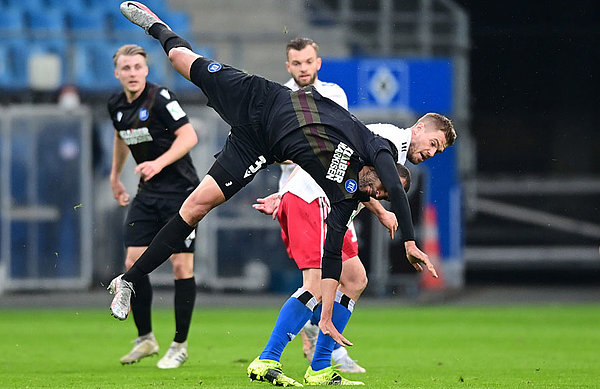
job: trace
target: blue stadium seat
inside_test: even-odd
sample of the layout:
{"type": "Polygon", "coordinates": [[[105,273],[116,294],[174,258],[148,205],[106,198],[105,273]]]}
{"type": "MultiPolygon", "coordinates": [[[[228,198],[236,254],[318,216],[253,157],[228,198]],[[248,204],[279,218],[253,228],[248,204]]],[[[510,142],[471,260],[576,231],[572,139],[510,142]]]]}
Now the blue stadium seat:
{"type": "Polygon", "coordinates": [[[107,20],[106,13],[102,12],[98,12],[80,13],[75,10],[67,11],[67,24],[70,35],[74,38],[90,38],[105,39],[107,35],[107,20]]]}
{"type": "Polygon", "coordinates": [[[175,31],[181,36],[186,38],[191,36],[191,24],[189,15],[187,13],[178,11],[171,11],[164,14],[165,15],[160,15],[163,21],[169,25],[173,31],[175,31]]]}
{"type": "Polygon", "coordinates": [[[33,10],[37,9],[44,8],[44,4],[43,0],[3,0],[4,4],[8,7],[17,7],[23,10],[33,10]]]}
{"type": "Polygon", "coordinates": [[[24,33],[25,29],[25,19],[24,12],[19,8],[14,6],[12,7],[8,7],[0,10],[0,35],[4,38],[18,37],[22,37],[24,33]]]}
{"type": "Polygon", "coordinates": [[[113,55],[120,45],[102,40],[79,40],[74,43],[73,50],[73,72],[74,82],[80,90],[84,91],[99,92],[105,92],[113,90],[118,90],[119,82],[114,77],[114,68],[112,60],[113,55]]]}
{"type": "Polygon", "coordinates": [[[133,41],[137,41],[147,36],[144,30],[132,23],[121,14],[118,8],[116,10],[110,11],[108,13],[110,21],[110,31],[114,40],[124,39],[125,38],[129,39],[133,41]]]}
{"type": "Polygon", "coordinates": [[[9,90],[22,90],[26,89],[28,85],[27,72],[27,66],[29,53],[27,48],[28,42],[25,38],[11,38],[2,40],[3,54],[2,62],[3,74],[0,76],[2,84],[2,89],[9,90]]]}
{"type": "Polygon", "coordinates": [[[86,6],[90,6],[88,2],[84,0],[45,0],[46,7],[51,8],[61,8],[66,11],[78,10],[86,6]]]}
{"type": "Polygon", "coordinates": [[[6,45],[2,42],[0,42],[0,89],[6,89],[11,86],[11,82],[12,70],[10,64],[9,50],[6,45]]]}
{"type": "Polygon", "coordinates": [[[66,32],[66,25],[65,14],[62,9],[28,9],[26,13],[27,20],[27,24],[30,34],[34,38],[57,38],[63,36],[66,32]]]}

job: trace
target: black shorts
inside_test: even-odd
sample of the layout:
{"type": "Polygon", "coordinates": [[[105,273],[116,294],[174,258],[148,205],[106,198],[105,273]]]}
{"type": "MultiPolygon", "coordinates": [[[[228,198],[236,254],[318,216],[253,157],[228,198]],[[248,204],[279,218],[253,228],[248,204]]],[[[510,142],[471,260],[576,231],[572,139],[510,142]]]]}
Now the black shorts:
{"type": "Polygon", "coordinates": [[[251,75],[229,66],[204,58],[198,58],[192,65],[190,71],[190,77],[193,83],[200,87],[208,99],[208,106],[212,107],[231,127],[231,131],[221,152],[217,154],[215,163],[208,173],[217,183],[227,199],[231,197],[252,180],[257,172],[275,161],[270,154],[267,140],[262,127],[264,123],[264,115],[263,108],[271,97],[271,91],[280,90],[282,86],[259,76],[251,75]]]}
{"type": "MultiPolygon", "coordinates": [[[[149,246],[152,240],[162,227],[176,214],[187,197],[165,198],[138,194],[133,200],[129,208],[124,229],[124,242],[126,247],[144,247],[149,246]]],[[[194,253],[196,230],[194,230],[186,239],[181,241],[179,245],[175,248],[174,253],[194,253]]]]}

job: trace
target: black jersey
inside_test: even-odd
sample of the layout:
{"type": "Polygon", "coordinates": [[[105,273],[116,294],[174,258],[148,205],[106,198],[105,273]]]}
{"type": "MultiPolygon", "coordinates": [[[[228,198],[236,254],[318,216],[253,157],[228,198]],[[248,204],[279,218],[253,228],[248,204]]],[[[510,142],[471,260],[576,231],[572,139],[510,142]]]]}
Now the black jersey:
{"type": "MultiPolygon", "coordinates": [[[[156,159],[167,151],[175,140],[174,132],[190,121],[181,107],[174,93],[166,88],[147,82],[144,90],[138,98],[129,104],[124,92],[117,93],[111,96],[108,102],[108,110],[114,126],[118,134],[128,146],[137,164],[156,159]]],[[[200,182],[189,153],[181,158],[167,166],[159,173],[147,181],[140,179],[137,192],[151,195],[179,195],[191,192],[200,182]]]]}
{"type": "Polygon", "coordinates": [[[266,128],[269,144],[281,146],[273,149],[274,154],[289,154],[281,159],[288,159],[292,151],[286,147],[286,137],[300,129],[311,146],[312,152],[296,157],[295,162],[301,165],[307,163],[318,166],[316,171],[309,172],[326,192],[331,203],[347,199],[354,198],[360,201],[368,201],[368,198],[357,198],[358,172],[366,165],[375,166],[375,160],[378,153],[385,150],[397,161],[398,151],[390,141],[373,133],[358,119],[333,101],[319,94],[315,87],[311,85],[290,93],[287,99],[277,98],[268,116],[266,128]],[[299,159],[310,159],[304,163],[299,159]]]}

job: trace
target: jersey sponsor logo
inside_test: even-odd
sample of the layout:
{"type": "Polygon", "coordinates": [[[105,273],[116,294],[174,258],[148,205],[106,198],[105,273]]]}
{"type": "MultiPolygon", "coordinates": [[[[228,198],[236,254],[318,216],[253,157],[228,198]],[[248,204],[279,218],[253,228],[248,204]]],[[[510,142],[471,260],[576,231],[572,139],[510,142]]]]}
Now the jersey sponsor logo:
{"type": "Polygon", "coordinates": [[[167,109],[174,121],[177,121],[182,118],[186,116],[185,112],[181,107],[178,101],[171,101],[173,102],[169,102],[166,106],[167,109]]]}
{"type": "Polygon", "coordinates": [[[142,128],[123,130],[119,131],[119,135],[128,146],[137,144],[145,142],[149,142],[153,141],[153,139],[149,132],[149,130],[146,126],[142,128]]]}
{"type": "Polygon", "coordinates": [[[352,193],[356,192],[356,191],[358,187],[357,182],[353,179],[348,179],[345,183],[344,185],[347,192],[352,193]]]}
{"type": "Polygon", "coordinates": [[[217,72],[222,69],[222,65],[220,63],[214,62],[210,64],[209,64],[207,68],[207,69],[210,73],[214,73],[217,72]]]}
{"type": "Polygon", "coordinates": [[[139,119],[142,121],[148,120],[147,119],[149,115],[148,110],[145,108],[141,108],[139,111],[139,119]]]}
{"type": "Polygon", "coordinates": [[[338,183],[342,183],[347,168],[350,163],[349,161],[354,152],[351,148],[342,142],[340,142],[336,148],[333,158],[329,166],[326,176],[326,178],[333,181],[338,183]]]}
{"type": "Polygon", "coordinates": [[[120,110],[118,113],[117,111],[116,118],[117,122],[120,122],[123,116],[123,114],[120,110]]]}
{"type": "Polygon", "coordinates": [[[170,100],[171,98],[169,91],[165,89],[163,89],[160,91],[160,95],[164,97],[165,99],[170,100]]]}
{"type": "Polygon", "coordinates": [[[254,174],[258,171],[259,171],[263,164],[266,163],[266,158],[265,160],[264,156],[260,155],[253,165],[249,166],[245,173],[244,178],[246,178],[254,174]]]}

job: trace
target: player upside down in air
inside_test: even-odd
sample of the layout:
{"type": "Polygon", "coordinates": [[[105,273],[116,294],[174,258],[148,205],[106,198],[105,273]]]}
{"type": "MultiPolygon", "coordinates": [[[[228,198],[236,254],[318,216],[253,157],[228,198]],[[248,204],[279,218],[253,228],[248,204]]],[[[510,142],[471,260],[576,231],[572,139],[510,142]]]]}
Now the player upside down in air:
{"type": "MultiPolygon", "coordinates": [[[[211,209],[223,203],[251,181],[256,173],[271,163],[291,160],[303,168],[322,188],[331,202],[331,210],[327,218],[328,228],[323,250],[321,290],[322,296],[322,311],[319,326],[324,335],[331,337],[330,343],[353,344],[341,334],[349,318],[353,301],[348,296],[336,294],[342,266],[341,259],[343,238],[350,220],[359,203],[375,199],[389,199],[398,224],[408,259],[418,271],[423,271],[422,264],[435,278],[436,272],[427,255],[416,246],[409,205],[396,166],[401,145],[372,133],[364,124],[334,102],[321,96],[315,88],[309,86],[294,92],[279,84],[203,57],[193,52],[189,43],[175,33],[145,6],[137,2],[128,1],[121,4],[121,11],[129,20],[143,28],[160,42],[175,69],[203,90],[211,106],[231,127],[231,131],[221,152],[205,177],[184,203],[179,212],[156,236],[147,249],[127,272],[111,281],[109,290],[115,294],[111,307],[112,314],[123,321],[127,317],[134,282],[154,270],[171,255],[174,243],[189,234],[211,209]]],[[[432,140],[431,148],[418,153],[416,159],[419,163],[454,143],[455,133],[452,129],[453,136],[432,140]]]]}

